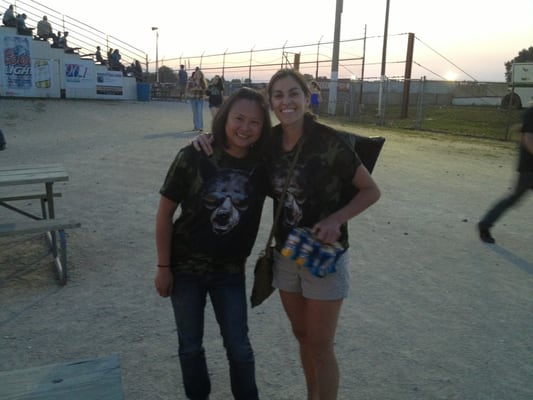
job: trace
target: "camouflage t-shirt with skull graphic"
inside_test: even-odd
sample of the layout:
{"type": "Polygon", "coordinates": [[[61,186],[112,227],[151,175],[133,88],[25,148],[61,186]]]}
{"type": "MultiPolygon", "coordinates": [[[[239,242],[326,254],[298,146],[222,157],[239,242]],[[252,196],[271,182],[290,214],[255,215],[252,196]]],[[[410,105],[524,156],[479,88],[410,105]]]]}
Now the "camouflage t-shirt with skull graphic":
{"type": "Polygon", "coordinates": [[[202,152],[198,152],[190,145],[179,151],[168,172],[160,194],[179,204],[181,209],[178,217],[174,222],[172,245],[171,264],[175,271],[201,273],[217,271],[234,272],[243,271],[246,259],[249,255],[254,244],[257,234],[267,187],[267,179],[264,161],[250,158],[239,159],[232,157],[216,146],[212,157],[208,157],[202,152]]]}
{"type": "MultiPolygon", "coordinates": [[[[361,162],[354,150],[342,137],[341,133],[306,116],[304,124],[304,133],[301,139],[302,143],[301,151],[291,177],[284,203],[284,207],[279,220],[275,234],[277,249],[281,250],[291,229],[295,227],[303,227],[312,228],[317,222],[338,210],[347,204],[358,191],[351,182],[361,162]]],[[[281,147],[282,127],[278,125],[273,128],[272,147],[268,165],[271,195],[274,199],[274,204],[277,209],[289,167],[296,152],[297,145],[289,152],[284,152],[281,147]]],[[[339,241],[344,248],[348,248],[348,238],[347,223],[341,225],[341,235],[339,241]]]]}

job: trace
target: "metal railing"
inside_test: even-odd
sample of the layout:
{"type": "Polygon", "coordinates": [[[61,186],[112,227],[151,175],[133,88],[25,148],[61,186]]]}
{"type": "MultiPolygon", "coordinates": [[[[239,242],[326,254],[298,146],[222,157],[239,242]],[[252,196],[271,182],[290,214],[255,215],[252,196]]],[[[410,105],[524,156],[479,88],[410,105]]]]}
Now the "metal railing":
{"type": "Polygon", "coordinates": [[[147,58],[146,52],[113,36],[109,35],[90,25],[62,13],[36,1],[30,0],[14,0],[12,1],[0,0],[0,8],[2,13],[13,3],[16,14],[27,14],[26,24],[30,27],[35,27],[34,34],[36,34],[36,27],[38,22],[46,15],[55,32],[69,32],[68,39],[68,47],[79,48],[80,56],[87,55],[92,56],[96,51],[96,47],[100,45],[104,58],[108,49],[119,49],[122,58],[121,62],[126,66],[131,65],[136,60],[144,64],[147,58]]]}

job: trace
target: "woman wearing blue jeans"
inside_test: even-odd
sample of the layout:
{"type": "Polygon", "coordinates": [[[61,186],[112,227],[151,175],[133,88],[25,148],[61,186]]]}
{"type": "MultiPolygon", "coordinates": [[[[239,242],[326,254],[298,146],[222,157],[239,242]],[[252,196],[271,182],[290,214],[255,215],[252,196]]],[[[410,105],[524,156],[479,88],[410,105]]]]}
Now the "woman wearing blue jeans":
{"type": "Polygon", "coordinates": [[[205,91],[207,87],[207,83],[205,79],[202,71],[197,66],[188,83],[188,95],[189,101],[191,105],[193,116],[194,131],[203,131],[203,105],[204,101],[205,91]]]}
{"type": "Polygon", "coordinates": [[[178,349],[184,387],[187,399],[208,400],[211,389],[203,340],[206,299],[209,295],[220,330],[229,364],[232,394],[236,400],[258,400],[258,392],[256,384],[254,355],[248,336],[246,291],[245,286],[245,264],[255,242],[267,189],[266,171],[261,155],[271,129],[269,108],[263,95],[254,89],[241,88],[224,103],[214,119],[212,128],[215,139],[214,154],[209,157],[189,145],[180,150],[169,169],[162,188],[156,223],[156,240],[158,261],[155,285],[160,297],[171,297],[178,335],[178,349]],[[182,207],[180,215],[174,220],[178,204],[182,207]]]}

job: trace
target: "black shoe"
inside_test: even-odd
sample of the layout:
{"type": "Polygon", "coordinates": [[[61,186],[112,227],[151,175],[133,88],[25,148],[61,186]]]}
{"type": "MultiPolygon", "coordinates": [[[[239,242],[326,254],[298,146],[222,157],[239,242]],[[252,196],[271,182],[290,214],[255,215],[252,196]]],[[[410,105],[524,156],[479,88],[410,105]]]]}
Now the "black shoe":
{"type": "Polygon", "coordinates": [[[495,243],[495,239],[492,236],[488,227],[485,227],[480,224],[478,224],[479,234],[481,240],[486,243],[495,243]]]}

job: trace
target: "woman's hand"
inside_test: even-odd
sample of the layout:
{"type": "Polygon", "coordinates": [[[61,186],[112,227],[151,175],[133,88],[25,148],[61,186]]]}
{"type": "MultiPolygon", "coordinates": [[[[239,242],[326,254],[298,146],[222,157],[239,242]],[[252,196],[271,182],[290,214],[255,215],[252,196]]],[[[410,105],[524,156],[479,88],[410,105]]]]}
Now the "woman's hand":
{"type": "Polygon", "coordinates": [[[166,267],[158,267],[155,279],[155,286],[159,295],[162,297],[167,297],[171,294],[173,287],[173,277],[171,269],[166,267]]]}
{"type": "Polygon", "coordinates": [[[340,234],[340,226],[365,210],[377,201],[380,197],[380,190],[365,167],[362,164],[357,170],[351,182],[358,190],[357,194],[350,200],[347,205],[320,221],[312,227],[312,231],[315,237],[325,243],[330,244],[339,240],[340,234]]]}
{"type": "Polygon", "coordinates": [[[213,143],[214,139],[213,135],[209,133],[200,133],[196,138],[192,140],[192,143],[194,147],[197,151],[203,151],[206,155],[211,156],[213,153],[213,149],[211,144],[213,143]]]}
{"type": "Polygon", "coordinates": [[[330,216],[320,221],[312,227],[312,232],[314,237],[320,241],[325,244],[332,244],[338,241],[341,233],[340,230],[340,223],[330,216]]]}

